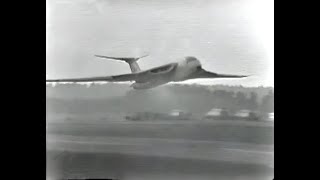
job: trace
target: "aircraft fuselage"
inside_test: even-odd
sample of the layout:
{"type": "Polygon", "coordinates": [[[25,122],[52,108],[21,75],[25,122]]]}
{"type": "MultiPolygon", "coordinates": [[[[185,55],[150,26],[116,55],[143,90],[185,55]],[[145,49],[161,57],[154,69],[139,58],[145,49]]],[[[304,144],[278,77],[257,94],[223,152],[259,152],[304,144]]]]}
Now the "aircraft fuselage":
{"type": "Polygon", "coordinates": [[[184,81],[188,79],[192,79],[190,78],[201,69],[201,64],[199,60],[193,57],[186,57],[181,60],[177,62],[177,65],[173,72],[168,74],[168,76],[160,76],[152,79],[152,80],[144,82],[136,82],[131,85],[132,88],[137,89],[147,89],[152,88],[171,82],[177,82],[184,81]]]}

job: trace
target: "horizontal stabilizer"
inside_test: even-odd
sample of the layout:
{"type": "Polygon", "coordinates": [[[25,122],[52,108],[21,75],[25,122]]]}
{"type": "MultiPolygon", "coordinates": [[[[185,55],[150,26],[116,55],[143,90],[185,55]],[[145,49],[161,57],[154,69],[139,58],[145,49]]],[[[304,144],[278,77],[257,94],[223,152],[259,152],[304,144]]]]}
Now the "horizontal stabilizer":
{"type": "Polygon", "coordinates": [[[123,61],[128,62],[136,61],[144,57],[148,56],[148,54],[138,57],[113,57],[109,56],[95,55],[96,57],[110,59],[119,60],[123,61]]]}

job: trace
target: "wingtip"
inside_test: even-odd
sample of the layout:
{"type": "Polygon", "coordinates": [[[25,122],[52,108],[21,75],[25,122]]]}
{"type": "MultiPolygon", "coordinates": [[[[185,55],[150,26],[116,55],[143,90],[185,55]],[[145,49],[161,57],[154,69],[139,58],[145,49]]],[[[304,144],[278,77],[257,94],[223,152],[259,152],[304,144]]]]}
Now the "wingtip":
{"type": "Polygon", "coordinates": [[[253,75],[235,75],[234,77],[240,78],[244,78],[252,76],[253,75]]]}
{"type": "Polygon", "coordinates": [[[218,76],[224,78],[224,77],[227,78],[245,78],[250,76],[248,75],[236,75],[222,74],[218,74],[218,76]]]}
{"type": "Polygon", "coordinates": [[[102,58],[104,56],[98,55],[94,55],[94,57],[97,57],[102,58]]]}
{"type": "Polygon", "coordinates": [[[56,80],[52,79],[54,80],[46,80],[46,82],[60,82],[60,80],[56,80]]]}
{"type": "Polygon", "coordinates": [[[249,75],[243,75],[243,77],[250,77],[254,75],[251,74],[249,75]]]}

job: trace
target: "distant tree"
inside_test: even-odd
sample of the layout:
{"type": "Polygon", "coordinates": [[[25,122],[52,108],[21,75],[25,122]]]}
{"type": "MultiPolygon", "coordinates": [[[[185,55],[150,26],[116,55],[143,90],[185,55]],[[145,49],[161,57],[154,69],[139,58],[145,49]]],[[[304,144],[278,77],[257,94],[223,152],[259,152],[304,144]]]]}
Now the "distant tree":
{"type": "Polygon", "coordinates": [[[235,109],[247,109],[247,100],[246,96],[242,91],[241,93],[240,91],[236,93],[236,95],[235,100],[237,108],[235,109]]]}
{"type": "Polygon", "coordinates": [[[264,96],[262,100],[262,102],[260,106],[260,110],[266,112],[274,112],[274,94],[272,90],[270,90],[267,95],[264,96]]]}
{"type": "Polygon", "coordinates": [[[257,97],[257,93],[253,92],[250,93],[249,102],[249,109],[253,110],[257,110],[258,106],[257,97]]]}

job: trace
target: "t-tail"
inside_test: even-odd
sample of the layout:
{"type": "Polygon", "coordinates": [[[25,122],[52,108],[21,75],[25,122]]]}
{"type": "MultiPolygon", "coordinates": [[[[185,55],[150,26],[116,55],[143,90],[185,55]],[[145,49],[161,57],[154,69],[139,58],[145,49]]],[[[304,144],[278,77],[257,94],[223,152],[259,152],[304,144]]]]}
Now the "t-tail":
{"type": "Polygon", "coordinates": [[[132,73],[136,73],[141,71],[141,70],[137,62],[140,59],[149,55],[148,54],[138,57],[113,57],[109,56],[95,55],[96,57],[110,59],[122,61],[124,61],[129,64],[130,68],[132,72],[132,73]]]}

